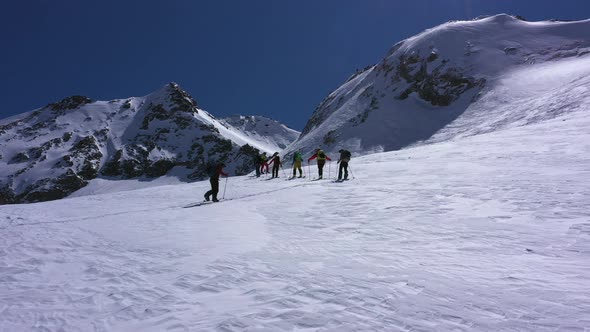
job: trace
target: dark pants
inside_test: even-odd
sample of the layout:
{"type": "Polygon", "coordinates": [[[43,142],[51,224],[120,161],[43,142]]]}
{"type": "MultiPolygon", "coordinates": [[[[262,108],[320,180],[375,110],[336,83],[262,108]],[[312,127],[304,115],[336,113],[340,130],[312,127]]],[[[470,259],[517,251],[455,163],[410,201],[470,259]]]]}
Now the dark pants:
{"type": "Polygon", "coordinates": [[[323,168],[325,164],[325,160],[318,160],[317,162],[318,170],[318,174],[321,179],[323,176],[323,168]]]}
{"type": "Polygon", "coordinates": [[[260,177],[261,173],[261,167],[262,167],[260,163],[259,162],[256,166],[256,177],[260,177]]]}
{"type": "Polygon", "coordinates": [[[278,177],[279,170],[279,166],[280,165],[274,164],[272,170],[272,177],[278,177]]]}
{"type": "Polygon", "coordinates": [[[213,201],[217,201],[217,195],[219,191],[219,178],[211,178],[210,181],[211,186],[211,190],[207,191],[205,195],[206,199],[208,200],[209,197],[212,196],[213,201]]]}
{"type": "Polygon", "coordinates": [[[342,172],[344,169],[344,179],[346,180],[348,176],[348,162],[342,161],[341,160],[339,168],[338,177],[339,180],[342,179],[342,172]]]}

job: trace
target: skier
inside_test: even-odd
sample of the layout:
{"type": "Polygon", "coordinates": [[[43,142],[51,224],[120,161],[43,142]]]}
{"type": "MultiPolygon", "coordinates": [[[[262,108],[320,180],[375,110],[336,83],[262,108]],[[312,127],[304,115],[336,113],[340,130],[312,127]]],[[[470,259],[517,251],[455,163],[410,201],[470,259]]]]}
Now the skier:
{"type": "Polygon", "coordinates": [[[301,178],[303,177],[302,168],[302,162],[303,160],[302,155],[300,151],[296,151],[294,154],[293,159],[293,174],[292,178],[295,178],[296,174],[296,170],[300,171],[299,172],[299,178],[301,178]]]}
{"type": "Polygon", "coordinates": [[[324,151],[318,148],[317,150],[316,148],[316,153],[313,155],[308,159],[308,163],[312,160],[317,158],[318,174],[318,179],[322,179],[323,177],[323,168],[325,164],[326,159],[330,161],[331,161],[331,158],[330,158],[326,155],[324,151]]]}
{"type": "Polygon", "coordinates": [[[278,178],[279,167],[283,166],[282,165],[280,159],[279,153],[277,152],[275,152],[268,163],[268,165],[273,164],[272,173],[272,177],[270,178],[278,178]]]}
{"type": "Polygon", "coordinates": [[[347,180],[348,176],[348,164],[351,158],[351,152],[347,150],[341,149],[340,151],[339,149],[340,156],[338,161],[337,164],[339,164],[338,181],[347,180]],[[344,169],[344,176],[342,179],[342,175],[344,169]]]}
{"type": "Polygon", "coordinates": [[[264,174],[264,168],[266,168],[266,173],[269,173],[269,166],[267,162],[267,156],[266,152],[263,152],[261,156],[261,160],[260,173],[264,174]]]}
{"type": "Polygon", "coordinates": [[[219,191],[219,179],[220,175],[228,177],[229,175],[223,171],[223,167],[225,167],[225,163],[219,163],[217,166],[211,169],[209,174],[210,178],[211,190],[207,191],[204,196],[205,200],[208,201],[210,200],[210,196],[212,196],[212,202],[219,202],[217,195],[219,191]]]}
{"type": "Polygon", "coordinates": [[[254,157],[254,162],[256,170],[256,176],[257,178],[260,177],[261,173],[260,172],[262,164],[262,155],[260,154],[256,154],[255,159],[254,157]]]}
{"type": "Polygon", "coordinates": [[[261,174],[263,169],[263,166],[266,161],[266,152],[262,152],[264,153],[257,155],[256,160],[256,177],[260,177],[261,174]]]}

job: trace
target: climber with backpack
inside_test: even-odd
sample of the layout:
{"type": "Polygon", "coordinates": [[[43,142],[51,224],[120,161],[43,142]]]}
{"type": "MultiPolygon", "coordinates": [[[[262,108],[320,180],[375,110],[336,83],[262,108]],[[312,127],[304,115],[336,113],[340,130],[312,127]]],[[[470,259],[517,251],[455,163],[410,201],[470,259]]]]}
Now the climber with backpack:
{"type": "Polygon", "coordinates": [[[263,152],[261,156],[261,158],[260,173],[262,174],[266,173],[267,174],[269,173],[269,165],[267,161],[267,157],[268,159],[266,152],[263,152]],[[266,167],[266,172],[264,170],[266,167]]]}
{"type": "Polygon", "coordinates": [[[268,163],[268,165],[273,164],[272,173],[272,177],[270,178],[278,178],[279,167],[283,166],[282,165],[280,159],[279,153],[277,152],[275,152],[268,163]]]}
{"type": "Polygon", "coordinates": [[[340,156],[338,161],[337,164],[339,164],[338,180],[336,181],[343,181],[348,179],[348,164],[351,158],[351,152],[347,150],[341,149],[340,151],[339,149],[340,156]],[[344,170],[344,176],[342,179],[343,172],[344,170]]]}
{"type": "Polygon", "coordinates": [[[324,151],[318,148],[315,153],[315,154],[311,156],[308,160],[308,163],[312,160],[317,158],[318,174],[318,179],[322,179],[323,177],[323,168],[325,164],[326,159],[327,160],[331,161],[331,158],[330,158],[326,155],[324,151]]]}
{"type": "Polygon", "coordinates": [[[300,151],[296,151],[294,154],[293,159],[293,174],[292,178],[295,178],[296,174],[296,170],[300,171],[299,172],[299,178],[302,178],[303,176],[302,167],[302,163],[303,159],[302,155],[300,151]]]}
{"type": "Polygon", "coordinates": [[[223,171],[223,167],[225,167],[225,163],[220,163],[216,166],[210,165],[207,170],[210,177],[211,190],[207,191],[204,196],[205,200],[208,201],[210,200],[210,196],[212,196],[212,201],[217,202],[219,201],[217,197],[219,190],[219,179],[220,175],[228,177],[229,175],[223,171]]]}
{"type": "Polygon", "coordinates": [[[260,177],[262,170],[263,165],[266,159],[265,153],[261,153],[263,154],[257,154],[255,158],[256,176],[256,177],[260,177]]]}

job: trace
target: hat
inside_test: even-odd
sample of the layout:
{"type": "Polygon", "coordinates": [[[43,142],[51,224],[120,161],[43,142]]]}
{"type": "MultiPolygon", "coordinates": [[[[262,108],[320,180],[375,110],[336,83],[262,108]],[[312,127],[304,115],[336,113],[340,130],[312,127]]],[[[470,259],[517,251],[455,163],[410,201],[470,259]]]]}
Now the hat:
{"type": "Polygon", "coordinates": [[[344,150],[342,149],[341,148],[338,152],[342,153],[344,150]]]}

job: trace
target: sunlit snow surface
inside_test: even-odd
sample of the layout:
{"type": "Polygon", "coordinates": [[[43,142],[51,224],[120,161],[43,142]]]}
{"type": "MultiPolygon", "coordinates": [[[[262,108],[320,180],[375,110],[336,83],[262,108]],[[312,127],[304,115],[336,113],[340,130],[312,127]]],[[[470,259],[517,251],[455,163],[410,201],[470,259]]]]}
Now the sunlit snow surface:
{"type": "MultiPolygon", "coordinates": [[[[540,123],[393,152],[356,158],[350,163],[355,180],[339,183],[301,179],[286,181],[285,176],[271,181],[247,177],[228,178],[225,202],[190,208],[182,207],[200,200],[209,183],[179,184],[33,204],[0,207],[0,331],[445,331],[584,331],[590,324],[590,118],[583,111],[570,113],[540,123]]],[[[335,164],[327,174],[335,177],[335,164]]]]}

